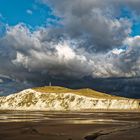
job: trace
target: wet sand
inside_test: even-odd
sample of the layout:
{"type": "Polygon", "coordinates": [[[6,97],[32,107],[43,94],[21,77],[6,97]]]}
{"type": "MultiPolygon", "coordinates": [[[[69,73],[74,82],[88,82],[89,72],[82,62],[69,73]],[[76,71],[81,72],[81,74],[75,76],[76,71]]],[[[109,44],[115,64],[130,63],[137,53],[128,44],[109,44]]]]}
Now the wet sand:
{"type": "Polygon", "coordinates": [[[0,114],[0,140],[27,140],[25,139],[34,140],[119,140],[117,139],[124,140],[139,140],[140,138],[140,113],[136,112],[128,112],[130,113],[124,112],[119,113],[117,112],[85,112],[81,113],[71,112],[31,112],[11,111],[1,111],[0,114]]]}

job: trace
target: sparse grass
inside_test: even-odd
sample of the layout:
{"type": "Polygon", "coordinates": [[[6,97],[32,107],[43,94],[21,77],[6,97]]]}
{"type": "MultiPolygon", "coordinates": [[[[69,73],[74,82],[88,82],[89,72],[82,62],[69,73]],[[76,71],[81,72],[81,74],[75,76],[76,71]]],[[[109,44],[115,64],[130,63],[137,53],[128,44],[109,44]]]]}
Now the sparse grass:
{"type": "Polygon", "coordinates": [[[43,87],[39,87],[33,88],[33,90],[44,93],[72,93],[85,96],[92,97],[103,98],[114,99],[112,98],[119,99],[123,97],[121,97],[115,96],[104,93],[99,92],[88,88],[84,89],[78,89],[76,90],[63,87],[55,86],[45,86],[43,87]]]}

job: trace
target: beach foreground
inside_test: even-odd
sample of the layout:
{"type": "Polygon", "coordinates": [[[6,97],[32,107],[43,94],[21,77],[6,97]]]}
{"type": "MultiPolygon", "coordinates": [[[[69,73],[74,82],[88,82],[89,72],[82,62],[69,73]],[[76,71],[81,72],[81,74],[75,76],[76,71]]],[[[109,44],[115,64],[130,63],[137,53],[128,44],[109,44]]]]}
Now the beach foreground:
{"type": "Polygon", "coordinates": [[[0,140],[24,140],[28,139],[33,140],[113,140],[111,139],[116,140],[120,139],[127,140],[139,140],[140,138],[140,112],[128,112],[130,113],[124,112],[119,113],[117,112],[83,112],[79,113],[75,112],[37,112],[5,111],[1,111],[0,114],[0,140]]]}

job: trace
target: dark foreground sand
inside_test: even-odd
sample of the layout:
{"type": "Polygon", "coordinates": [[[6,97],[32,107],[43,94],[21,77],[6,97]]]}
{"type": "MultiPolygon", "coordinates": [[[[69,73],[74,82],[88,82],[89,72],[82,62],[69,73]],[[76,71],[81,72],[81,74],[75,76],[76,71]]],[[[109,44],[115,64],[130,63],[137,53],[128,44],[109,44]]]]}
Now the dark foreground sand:
{"type": "Polygon", "coordinates": [[[11,111],[13,112],[5,111],[1,111],[0,114],[0,140],[140,140],[140,113],[132,113],[134,112],[129,113],[125,112],[126,113],[108,112],[105,113],[101,112],[97,112],[75,113],[69,112],[65,113],[59,112],[21,112],[11,111]]]}

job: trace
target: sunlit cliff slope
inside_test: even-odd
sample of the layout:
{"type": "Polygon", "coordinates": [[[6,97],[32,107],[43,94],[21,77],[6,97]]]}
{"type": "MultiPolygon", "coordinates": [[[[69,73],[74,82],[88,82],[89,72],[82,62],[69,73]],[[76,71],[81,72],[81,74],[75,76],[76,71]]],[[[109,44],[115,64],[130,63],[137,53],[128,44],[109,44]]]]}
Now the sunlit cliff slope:
{"type": "Polygon", "coordinates": [[[61,87],[49,86],[51,87],[42,87],[31,89],[27,89],[22,91],[18,93],[12,94],[8,96],[6,96],[0,97],[0,110],[31,110],[50,111],[65,111],[69,110],[72,111],[97,110],[140,110],[140,100],[126,98],[114,96],[99,92],[89,89],[84,89],[74,90],[61,87]]]}

